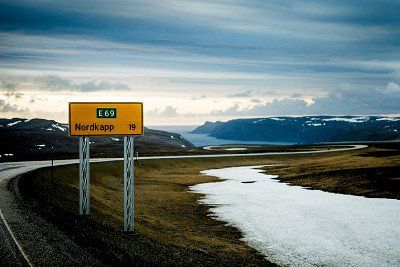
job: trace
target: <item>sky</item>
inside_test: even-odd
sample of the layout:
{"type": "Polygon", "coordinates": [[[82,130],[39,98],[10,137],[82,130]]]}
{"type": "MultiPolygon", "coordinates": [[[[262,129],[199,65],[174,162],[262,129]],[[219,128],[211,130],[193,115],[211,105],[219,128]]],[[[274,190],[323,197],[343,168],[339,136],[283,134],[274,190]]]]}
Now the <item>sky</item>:
{"type": "Polygon", "coordinates": [[[71,0],[67,1],[27,0],[0,1],[0,117],[46,118],[64,122],[68,120],[68,101],[143,101],[145,110],[145,125],[180,124],[201,124],[207,120],[213,121],[252,117],[317,115],[400,115],[400,1],[389,0],[371,1],[334,0],[322,1],[291,1],[209,0],[191,1],[169,0],[145,1],[71,0]]]}

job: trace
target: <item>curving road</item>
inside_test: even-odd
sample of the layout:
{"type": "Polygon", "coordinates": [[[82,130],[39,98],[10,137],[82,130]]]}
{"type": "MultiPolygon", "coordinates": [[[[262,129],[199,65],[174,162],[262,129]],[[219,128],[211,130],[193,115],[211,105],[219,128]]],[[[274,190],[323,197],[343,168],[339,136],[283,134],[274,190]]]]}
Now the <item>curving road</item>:
{"type": "MultiPolygon", "coordinates": [[[[3,213],[3,209],[7,204],[3,197],[0,204],[0,256],[1,260],[0,265],[32,265],[30,258],[25,253],[23,248],[19,243],[12,230],[7,218],[3,213]]],[[[172,159],[197,158],[209,158],[232,157],[265,156],[272,155],[307,154],[315,154],[354,150],[359,149],[366,148],[368,145],[355,145],[352,147],[338,147],[328,150],[304,151],[282,152],[266,152],[242,154],[225,154],[203,155],[190,155],[168,156],[156,156],[138,157],[139,160],[172,159]]],[[[2,197],[7,193],[3,193],[10,190],[6,187],[11,179],[24,173],[45,167],[51,166],[51,161],[47,160],[45,161],[32,161],[10,162],[0,163],[0,193],[3,192],[2,197]]],[[[71,160],[54,160],[54,166],[62,165],[75,164],[79,162],[76,158],[71,160]]],[[[99,158],[97,159],[91,159],[91,162],[119,161],[124,159],[122,158],[99,158]]]]}

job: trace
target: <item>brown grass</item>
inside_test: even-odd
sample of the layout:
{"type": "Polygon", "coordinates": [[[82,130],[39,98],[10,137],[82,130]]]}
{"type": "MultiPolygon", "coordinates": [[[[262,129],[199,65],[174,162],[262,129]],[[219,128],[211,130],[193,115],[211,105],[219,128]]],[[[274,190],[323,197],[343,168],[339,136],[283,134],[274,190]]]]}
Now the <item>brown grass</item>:
{"type": "Polygon", "coordinates": [[[122,207],[123,203],[123,169],[122,162],[99,163],[91,165],[91,194],[92,214],[87,218],[78,217],[78,166],[64,166],[55,168],[56,181],[51,183],[49,169],[42,169],[25,176],[21,181],[21,191],[29,202],[36,203],[35,208],[44,216],[57,225],[74,240],[106,263],[113,264],[143,263],[158,264],[199,265],[265,265],[270,263],[264,257],[241,241],[241,233],[236,229],[211,218],[207,206],[197,204],[201,195],[188,192],[188,187],[195,184],[216,181],[216,178],[200,175],[199,172],[206,169],[245,165],[257,165],[279,163],[284,165],[280,167],[267,168],[267,172],[279,174],[281,180],[294,184],[308,186],[329,191],[374,196],[378,195],[398,198],[399,185],[396,189],[388,187],[387,181],[394,181],[398,185],[397,175],[386,177],[387,171],[381,172],[382,168],[391,168],[399,173],[399,154],[378,157],[372,153],[387,151],[379,148],[370,148],[360,151],[338,152],[324,154],[202,159],[144,160],[136,164],[135,197],[135,234],[122,233],[123,219],[122,207]],[[372,167],[376,172],[376,177],[366,175],[372,167]],[[383,180],[384,187],[376,186],[375,179],[383,180]],[[366,185],[376,187],[367,190],[366,185]]]}
{"type": "Polygon", "coordinates": [[[400,199],[400,150],[373,147],[363,151],[359,151],[348,154],[340,154],[333,156],[314,159],[308,159],[293,161],[281,167],[266,168],[265,171],[270,174],[275,174],[279,175],[279,180],[295,185],[304,186],[313,189],[318,189],[326,191],[345,194],[360,195],[368,197],[375,197],[400,199]]]}

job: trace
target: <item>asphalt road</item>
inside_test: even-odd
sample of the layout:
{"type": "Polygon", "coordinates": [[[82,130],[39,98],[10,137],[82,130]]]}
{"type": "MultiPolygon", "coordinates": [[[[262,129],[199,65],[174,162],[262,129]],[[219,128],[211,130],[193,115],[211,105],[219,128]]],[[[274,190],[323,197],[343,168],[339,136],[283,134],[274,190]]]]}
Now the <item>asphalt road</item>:
{"type": "MultiPolygon", "coordinates": [[[[13,233],[12,226],[7,222],[7,218],[2,212],[4,201],[1,201],[0,218],[0,265],[6,265],[13,266],[17,265],[21,266],[28,265],[33,265],[29,256],[25,254],[23,246],[18,241],[13,233]]],[[[341,147],[333,148],[329,150],[303,151],[287,152],[270,152],[241,154],[225,154],[203,155],[191,155],[169,156],[155,156],[139,157],[138,160],[169,159],[194,158],[239,157],[276,155],[299,154],[314,154],[353,150],[360,149],[367,147],[366,145],[355,145],[350,148],[341,147]]],[[[9,190],[7,186],[8,182],[13,178],[27,172],[41,168],[51,166],[51,161],[47,160],[45,161],[32,161],[10,162],[0,163],[0,181],[1,185],[0,190],[9,190]]],[[[77,159],[68,160],[54,160],[54,166],[73,164],[79,163],[77,159]]],[[[91,159],[91,162],[119,161],[124,159],[122,158],[99,158],[97,159],[91,159]]]]}

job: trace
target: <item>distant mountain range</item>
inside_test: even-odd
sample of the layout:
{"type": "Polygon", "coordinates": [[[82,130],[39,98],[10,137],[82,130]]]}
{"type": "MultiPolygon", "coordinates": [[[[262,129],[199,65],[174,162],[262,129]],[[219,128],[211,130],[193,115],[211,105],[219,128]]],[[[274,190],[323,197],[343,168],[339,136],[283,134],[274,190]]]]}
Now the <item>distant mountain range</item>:
{"type": "MultiPolygon", "coordinates": [[[[57,122],[53,120],[37,119],[30,120],[19,118],[12,119],[0,119],[0,161],[5,161],[27,159],[36,159],[49,158],[52,152],[50,147],[54,146],[54,155],[61,158],[78,156],[78,138],[68,136],[68,125],[57,122]]],[[[179,151],[193,148],[195,146],[181,136],[181,135],[164,131],[154,130],[145,128],[144,136],[135,136],[135,150],[141,154],[158,154],[171,151],[179,151]]],[[[90,137],[91,147],[91,155],[94,157],[123,157],[123,137],[114,136],[112,137],[90,137]]]]}
{"type": "Polygon", "coordinates": [[[305,144],[313,143],[332,142],[369,141],[375,141],[400,140],[400,118],[369,116],[362,117],[346,116],[333,117],[331,116],[307,116],[305,117],[278,117],[247,119],[237,119],[224,122],[207,122],[203,125],[196,128],[192,133],[201,134],[206,134],[221,139],[248,141],[283,142],[305,144]]]}

